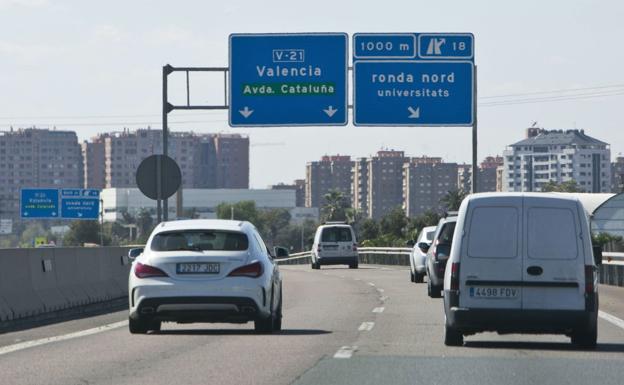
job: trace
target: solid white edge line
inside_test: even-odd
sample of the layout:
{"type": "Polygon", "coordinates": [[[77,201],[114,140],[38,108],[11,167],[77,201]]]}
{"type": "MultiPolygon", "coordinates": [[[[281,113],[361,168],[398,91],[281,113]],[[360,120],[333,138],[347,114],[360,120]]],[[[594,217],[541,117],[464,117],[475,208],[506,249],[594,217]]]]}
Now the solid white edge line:
{"type": "Polygon", "coordinates": [[[41,339],[23,342],[16,344],[6,346],[0,348],[0,355],[2,355],[21,350],[48,344],[82,337],[100,333],[128,325],[128,321],[125,320],[89,329],[57,336],[49,337],[41,339]]]}
{"type": "Polygon", "coordinates": [[[603,319],[622,329],[624,329],[624,320],[621,319],[608,313],[599,310],[598,312],[598,316],[603,319]]]}
{"type": "Polygon", "coordinates": [[[357,350],[357,346],[343,346],[334,354],[333,358],[342,359],[347,359],[352,357],[353,353],[357,350]]]}
{"type": "Polygon", "coordinates": [[[381,313],[386,309],[383,307],[377,307],[372,310],[373,313],[381,313]]]}

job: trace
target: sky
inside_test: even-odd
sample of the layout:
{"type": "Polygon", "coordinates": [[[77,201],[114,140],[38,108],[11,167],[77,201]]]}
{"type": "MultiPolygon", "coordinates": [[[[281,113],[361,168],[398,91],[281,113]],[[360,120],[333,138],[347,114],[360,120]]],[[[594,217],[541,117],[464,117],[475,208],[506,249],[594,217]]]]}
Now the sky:
{"type": "MultiPolygon", "coordinates": [[[[75,130],[82,141],[102,132],[120,131],[124,128],[160,127],[162,65],[228,67],[228,37],[231,33],[304,32],[387,32],[472,32],[475,37],[475,62],[478,74],[478,159],[502,153],[506,146],[524,138],[524,130],[534,123],[546,129],[583,129],[591,136],[611,144],[612,158],[624,152],[624,76],[622,72],[624,57],[624,1],[494,1],[422,1],[418,0],[373,2],[324,0],[306,1],[126,1],[0,0],[0,129],[35,127],[75,130]]],[[[242,133],[250,136],[250,186],[254,188],[305,178],[305,164],[324,155],[343,154],[356,158],[369,156],[381,149],[403,150],[409,156],[440,156],[448,162],[471,162],[471,128],[463,127],[292,127],[229,128],[226,111],[215,111],[174,111],[169,117],[171,131],[242,133]]],[[[222,74],[191,76],[191,102],[197,104],[221,104],[224,92],[222,74]]],[[[183,76],[170,76],[170,102],[183,102],[183,76]]]]}

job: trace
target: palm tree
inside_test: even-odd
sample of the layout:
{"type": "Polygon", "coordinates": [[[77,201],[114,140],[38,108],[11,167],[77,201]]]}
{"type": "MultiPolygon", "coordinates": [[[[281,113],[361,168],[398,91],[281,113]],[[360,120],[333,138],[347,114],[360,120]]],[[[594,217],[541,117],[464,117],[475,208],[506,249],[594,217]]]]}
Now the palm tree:
{"type": "Polygon", "coordinates": [[[463,200],[468,194],[462,189],[449,190],[446,195],[440,199],[440,203],[445,207],[447,211],[457,211],[459,208],[463,200]]]}
{"type": "Polygon", "coordinates": [[[346,216],[347,203],[343,193],[337,190],[331,190],[323,196],[325,201],[325,203],[322,208],[323,218],[324,216],[325,221],[343,221],[347,219],[346,216]]]}

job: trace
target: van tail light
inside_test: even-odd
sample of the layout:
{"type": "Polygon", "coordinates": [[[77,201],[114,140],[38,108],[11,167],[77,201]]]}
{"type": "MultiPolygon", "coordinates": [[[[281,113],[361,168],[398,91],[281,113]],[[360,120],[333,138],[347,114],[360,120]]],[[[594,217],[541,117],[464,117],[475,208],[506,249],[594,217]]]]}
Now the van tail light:
{"type": "Polygon", "coordinates": [[[261,263],[258,261],[253,263],[239,267],[228,274],[229,277],[247,277],[256,278],[261,276],[263,272],[263,268],[261,263]]]}
{"type": "Polygon", "coordinates": [[[357,244],[355,243],[353,243],[352,247],[352,251],[357,251],[358,249],[357,244]]]}
{"type": "Polygon", "coordinates": [[[321,252],[322,250],[321,244],[318,244],[317,248],[317,252],[321,252]]]}
{"type": "Polygon", "coordinates": [[[451,273],[450,286],[450,290],[455,291],[459,291],[459,285],[460,263],[456,262],[451,264],[451,273]]]}
{"type": "Polygon", "coordinates": [[[162,270],[155,267],[137,262],[134,272],[136,277],[140,278],[161,277],[168,277],[168,275],[162,270]]]}
{"type": "Polygon", "coordinates": [[[594,271],[595,269],[593,265],[585,265],[585,293],[588,294],[593,294],[594,292],[594,271]]]}

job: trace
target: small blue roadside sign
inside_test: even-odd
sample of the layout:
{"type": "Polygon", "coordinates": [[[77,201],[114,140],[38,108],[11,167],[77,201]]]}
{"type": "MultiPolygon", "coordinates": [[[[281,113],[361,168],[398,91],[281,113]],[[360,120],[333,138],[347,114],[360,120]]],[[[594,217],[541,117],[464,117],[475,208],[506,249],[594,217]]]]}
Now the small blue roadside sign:
{"type": "Polygon", "coordinates": [[[302,126],[347,125],[347,115],[348,36],[343,33],[301,33],[297,34],[231,34],[229,41],[229,126],[302,126]]]}
{"type": "Polygon", "coordinates": [[[471,33],[359,33],[354,35],[353,43],[354,47],[353,82],[354,125],[369,126],[471,126],[474,121],[474,39],[471,33]]]}
{"type": "Polygon", "coordinates": [[[21,190],[21,205],[20,209],[21,217],[25,219],[54,219],[59,217],[59,193],[57,189],[30,189],[26,188],[21,190]]]}
{"type": "Polygon", "coordinates": [[[98,219],[100,210],[99,190],[93,189],[61,189],[61,217],[65,219],[71,219],[94,220],[98,219]]]}

